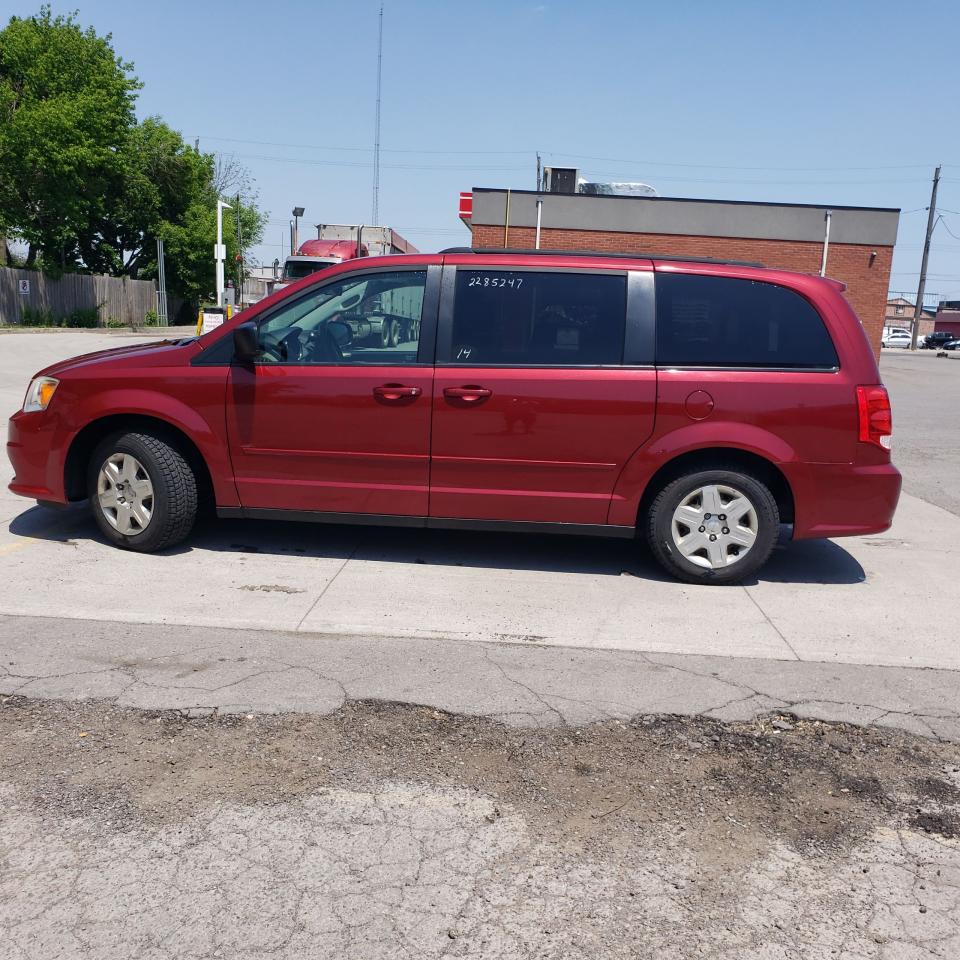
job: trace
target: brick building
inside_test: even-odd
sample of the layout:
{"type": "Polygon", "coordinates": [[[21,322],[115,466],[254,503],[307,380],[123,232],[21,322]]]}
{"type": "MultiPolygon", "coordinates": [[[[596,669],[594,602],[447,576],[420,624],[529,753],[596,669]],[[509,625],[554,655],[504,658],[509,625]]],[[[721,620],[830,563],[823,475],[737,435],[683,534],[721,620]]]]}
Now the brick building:
{"type": "Polygon", "coordinates": [[[952,333],[960,339],[960,301],[944,301],[939,304],[935,317],[935,330],[952,333]]]}
{"type": "MultiPolygon", "coordinates": [[[[915,301],[901,295],[890,297],[887,302],[884,329],[884,334],[897,329],[911,330],[915,311],[915,301]]],[[[934,331],[934,319],[936,312],[935,308],[924,306],[921,312],[921,317],[919,322],[918,337],[923,338],[934,331]]]]}
{"type": "Polygon", "coordinates": [[[846,296],[860,318],[878,354],[885,317],[893,251],[900,209],[783,204],[627,196],[598,196],[482,188],[474,188],[471,202],[461,202],[461,217],[471,230],[473,247],[535,247],[538,198],[542,201],[540,246],[544,249],[575,249],[629,253],[654,253],[758,261],[766,265],[806,273],[820,273],[829,214],[826,274],[847,284],[846,296]]]}

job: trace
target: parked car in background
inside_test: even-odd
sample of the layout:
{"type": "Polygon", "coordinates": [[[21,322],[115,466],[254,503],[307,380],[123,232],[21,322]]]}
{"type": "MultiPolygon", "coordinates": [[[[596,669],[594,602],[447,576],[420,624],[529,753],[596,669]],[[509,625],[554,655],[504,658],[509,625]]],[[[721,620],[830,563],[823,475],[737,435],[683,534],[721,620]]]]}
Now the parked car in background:
{"type": "Polygon", "coordinates": [[[938,349],[946,351],[953,351],[960,350],[960,339],[953,339],[941,344],[938,349]]]}
{"type": "Polygon", "coordinates": [[[949,342],[957,339],[956,333],[944,331],[937,331],[928,335],[923,339],[922,348],[927,349],[938,349],[943,347],[949,342]]]}
{"type": "Polygon", "coordinates": [[[881,346],[887,348],[909,348],[911,345],[911,335],[909,332],[896,330],[884,336],[881,341],[881,346]]]}
{"type": "Polygon", "coordinates": [[[9,426],[8,453],[15,471],[11,491],[52,505],[87,499],[103,536],[118,547],[145,552],[171,547],[188,537],[202,499],[224,517],[579,534],[646,539],[654,558],[673,576],[692,583],[728,584],[752,576],[767,562],[784,524],[796,539],[869,535],[890,527],[902,481],[890,458],[892,415],[873,350],[838,281],[737,262],[538,251],[452,249],[439,254],[353,259],[303,279],[199,338],[119,348],[54,364],[37,374],[9,426]],[[364,322],[404,319],[404,338],[365,335],[364,322]]]}

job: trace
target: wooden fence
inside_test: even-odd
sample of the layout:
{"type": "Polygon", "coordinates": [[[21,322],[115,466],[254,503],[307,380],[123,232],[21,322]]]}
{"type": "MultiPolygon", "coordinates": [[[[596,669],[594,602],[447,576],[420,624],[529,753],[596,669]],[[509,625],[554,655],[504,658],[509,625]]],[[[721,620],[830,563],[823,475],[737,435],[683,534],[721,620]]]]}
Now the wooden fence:
{"type": "Polygon", "coordinates": [[[49,277],[37,271],[0,267],[0,324],[19,324],[23,319],[24,307],[36,311],[48,311],[56,318],[65,317],[77,310],[97,309],[100,326],[107,326],[109,321],[118,321],[124,325],[141,326],[147,313],[158,308],[155,282],[98,275],[66,274],[58,278],[49,277]]]}

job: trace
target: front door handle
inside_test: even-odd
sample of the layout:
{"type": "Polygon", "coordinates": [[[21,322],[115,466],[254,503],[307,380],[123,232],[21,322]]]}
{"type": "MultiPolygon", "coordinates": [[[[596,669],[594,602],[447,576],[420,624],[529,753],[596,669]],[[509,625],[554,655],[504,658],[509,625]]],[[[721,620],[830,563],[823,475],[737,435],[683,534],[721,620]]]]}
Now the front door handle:
{"type": "Polygon", "coordinates": [[[394,384],[390,383],[375,387],[373,390],[373,394],[376,399],[381,401],[395,403],[412,400],[420,396],[422,392],[422,388],[417,386],[407,386],[400,384],[394,384]]]}
{"type": "Polygon", "coordinates": [[[444,397],[448,400],[458,401],[467,404],[475,405],[480,403],[492,396],[492,390],[483,387],[472,385],[467,385],[462,387],[448,387],[443,390],[444,397]]]}

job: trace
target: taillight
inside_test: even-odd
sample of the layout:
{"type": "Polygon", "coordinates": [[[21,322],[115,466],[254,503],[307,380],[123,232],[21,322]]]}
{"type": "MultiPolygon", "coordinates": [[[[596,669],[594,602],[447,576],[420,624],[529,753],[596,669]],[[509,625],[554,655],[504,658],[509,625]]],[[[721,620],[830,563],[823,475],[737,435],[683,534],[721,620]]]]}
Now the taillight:
{"type": "Polygon", "coordinates": [[[891,448],[892,430],[892,409],[887,391],[882,385],[856,386],[859,420],[859,441],[867,443],[871,443],[887,450],[891,448]]]}

